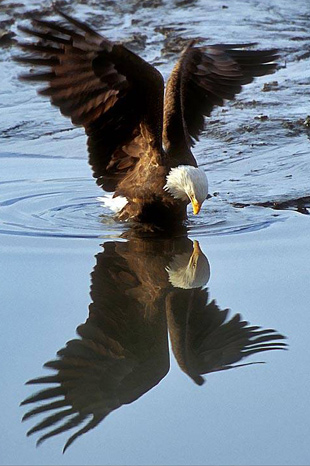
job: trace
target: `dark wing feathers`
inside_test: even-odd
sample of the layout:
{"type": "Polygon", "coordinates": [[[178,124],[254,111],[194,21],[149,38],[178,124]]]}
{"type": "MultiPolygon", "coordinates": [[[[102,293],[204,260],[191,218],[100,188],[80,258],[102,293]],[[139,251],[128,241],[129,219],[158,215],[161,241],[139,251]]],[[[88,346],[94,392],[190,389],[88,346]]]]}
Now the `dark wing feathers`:
{"type": "Polygon", "coordinates": [[[209,302],[209,295],[207,289],[195,289],[191,290],[180,290],[171,292],[167,297],[167,313],[172,349],[181,368],[187,374],[198,384],[203,384],[202,374],[230,369],[254,363],[239,363],[250,355],[272,350],[285,349],[287,345],[283,342],[284,336],[271,329],[263,329],[257,326],[250,326],[248,322],[242,320],[241,314],[236,314],[229,320],[228,309],[220,310],[215,301],[209,302]]]}
{"type": "Polygon", "coordinates": [[[52,103],[59,108],[62,114],[70,118],[74,124],[84,126],[88,139],[91,164],[98,183],[109,191],[114,191],[121,180],[133,169],[142,155],[151,154],[152,149],[161,154],[163,82],[161,75],[157,70],[121,45],[114,44],[94,31],[89,27],[63,13],[59,12],[69,24],[33,19],[33,29],[26,27],[19,27],[23,32],[39,39],[35,43],[22,42],[19,46],[31,55],[16,59],[25,64],[37,67],[44,67],[46,71],[22,75],[20,79],[43,82],[48,85],[39,92],[49,97],[52,103]]]}
{"type": "Polygon", "coordinates": [[[179,61],[172,72],[167,85],[164,121],[164,145],[173,156],[177,144],[180,148],[194,145],[204,127],[204,117],[209,116],[215,106],[222,106],[225,100],[231,100],[242,90],[242,86],[253,81],[254,77],[272,73],[276,66],[273,62],[277,57],[277,50],[242,50],[241,47],[248,47],[256,44],[240,44],[216,45],[204,47],[194,47],[192,42],[183,53],[179,61]]]}
{"type": "MultiPolygon", "coordinates": [[[[19,44],[30,55],[17,59],[22,63],[46,69],[42,72],[23,75],[22,79],[44,82],[48,85],[39,92],[49,97],[52,103],[57,106],[64,115],[70,117],[74,124],[83,125],[87,134],[90,160],[98,184],[108,191],[114,191],[125,178],[131,186],[143,184],[139,162],[143,157],[156,158],[156,162],[162,162],[162,135],[170,166],[186,163],[198,166],[190,150],[204,128],[204,116],[209,116],[214,106],[222,106],[225,100],[231,100],[242,90],[242,86],[251,82],[255,77],[271,73],[275,70],[276,50],[243,50],[256,44],[231,44],[194,47],[195,40],[186,48],[168,80],[165,99],[165,108],[163,113],[163,78],[155,68],[121,45],[112,43],[85,24],[57,10],[65,20],[66,24],[38,19],[33,19],[34,30],[28,27],[19,28],[25,33],[37,38],[37,42],[19,44]]],[[[148,163],[143,163],[143,170],[147,170],[148,163]]],[[[124,184],[119,189],[121,195],[124,184]]]]}
{"type": "MultiPolygon", "coordinates": [[[[161,290],[157,282],[152,285],[152,279],[143,281],[145,275],[145,258],[149,257],[146,263],[150,265],[150,254],[138,260],[136,250],[130,252],[130,243],[113,243],[107,242],[103,253],[97,254],[97,263],[92,274],[91,296],[93,301],[89,308],[89,319],[77,328],[79,338],[69,341],[64,348],[57,352],[58,359],[45,363],[45,367],[53,370],[53,374],[30,380],[27,384],[36,385],[48,384],[46,388],[28,397],[20,404],[29,406],[29,411],[24,415],[23,420],[33,418],[37,419],[37,423],[28,431],[28,435],[40,432],[39,444],[48,438],[75,428],[76,432],[67,441],[64,450],[77,438],[99,424],[107,415],[121,406],[133,402],[161,381],[169,369],[168,345],[165,315],[161,307],[161,290]],[[35,417],[41,414],[42,419],[35,417]],[[50,384],[58,384],[51,388],[50,384]]],[[[167,280],[165,269],[161,268],[163,279],[167,280]]],[[[151,278],[155,275],[148,269],[151,278]]]]}

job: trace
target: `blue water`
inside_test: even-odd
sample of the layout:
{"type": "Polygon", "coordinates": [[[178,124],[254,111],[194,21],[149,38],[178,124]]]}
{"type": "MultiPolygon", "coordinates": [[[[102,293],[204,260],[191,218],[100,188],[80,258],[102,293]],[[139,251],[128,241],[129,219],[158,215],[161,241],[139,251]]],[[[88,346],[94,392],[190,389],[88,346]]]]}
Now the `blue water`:
{"type": "MultiPolygon", "coordinates": [[[[306,120],[309,110],[305,102],[310,83],[308,47],[309,43],[309,6],[306,0],[289,3],[274,0],[225,2],[203,0],[190,2],[140,1],[132,0],[124,3],[108,2],[104,8],[97,2],[72,2],[72,14],[88,20],[112,39],[127,40],[130,47],[158,66],[166,78],[176,59],[181,41],[189,37],[205,37],[208,43],[257,41],[264,47],[277,46],[282,52],[278,72],[254,82],[232,103],[216,111],[194,152],[208,176],[212,198],[205,203],[200,216],[188,218],[188,237],[162,243],[131,238],[128,225],[116,223],[97,198],[102,195],[87,162],[86,141],[81,128],[74,128],[49,103],[36,96],[34,88],[17,80],[20,69],[10,58],[16,51],[14,44],[1,47],[0,70],[0,137],[0,215],[1,385],[0,463],[4,465],[90,464],[164,464],[309,465],[309,287],[310,265],[309,216],[296,212],[295,199],[309,196],[309,130],[306,120]],[[79,438],[62,454],[66,440],[83,425],[48,439],[36,449],[39,432],[27,438],[27,432],[45,418],[41,414],[20,422],[28,411],[44,405],[45,401],[19,406],[22,401],[50,385],[24,385],[29,380],[55,374],[42,366],[47,362],[65,357],[56,353],[77,337],[76,328],[86,323],[91,311],[99,327],[91,352],[73,354],[72,366],[99,357],[100,365],[90,364],[90,377],[74,383],[67,395],[76,407],[76,389],[89,420],[93,412],[89,402],[97,393],[108,414],[94,429],[79,438]],[[172,265],[190,257],[196,239],[210,266],[205,268],[202,288],[179,288],[171,273],[172,265]],[[222,329],[232,318],[234,322],[247,321],[243,328],[260,326],[254,332],[264,331],[266,351],[245,355],[253,341],[233,358],[227,348],[229,337],[222,329]],[[293,201],[290,209],[278,210],[256,206],[261,202],[293,201]],[[210,328],[220,329],[214,342],[210,336],[210,328]],[[102,340],[110,352],[102,356],[102,340]],[[124,376],[135,373],[130,384],[124,376]],[[272,90],[262,91],[268,82],[272,90]],[[222,323],[226,308],[231,310],[222,323]],[[248,207],[236,208],[235,202],[248,207]],[[246,363],[245,367],[227,368],[246,363]]],[[[0,29],[16,31],[16,23],[25,19],[28,11],[43,8],[38,0],[24,0],[17,6],[5,0],[0,9],[0,29]]],[[[42,430],[41,436],[53,429],[56,425],[42,430]]]]}
{"type": "MultiPolygon", "coordinates": [[[[23,386],[27,380],[49,374],[42,366],[45,362],[55,359],[57,351],[75,337],[75,328],[87,320],[89,307],[90,274],[96,262],[94,256],[103,251],[99,240],[36,238],[3,237],[5,241],[1,242],[2,350],[2,367],[1,390],[3,395],[1,441],[1,464],[306,464],[308,460],[309,413],[308,340],[309,317],[308,308],[309,295],[304,276],[309,276],[310,253],[307,229],[307,218],[293,214],[285,224],[276,224],[267,229],[241,235],[215,236],[200,239],[200,244],[210,263],[211,275],[207,285],[211,299],[215,299],[220,309],[231,308],[230,318],[240,312],[245,320],[264,329],[273,328],[287,337],[288,351],[271,351],[248,357],[243,362],[263,361],[267,363],[207,374],[204,386],[198,386],[181,370],[170,350],[171,364],[170,370],[160,383],[135,402],[115,410],[97,428],[81,437],[62,456],[61,451],[69,436],[68,432],[49,440],[36,450],[35,443],[36,435],[26,439],[26,431],[38,422],[34,418],[21,424],[21,418],[31,406],[19,407],[19,402],[39,390],[39,386],[23,386]]],[[[98,277],[104,285],[106,279],[104,273],[98,277]]]]}

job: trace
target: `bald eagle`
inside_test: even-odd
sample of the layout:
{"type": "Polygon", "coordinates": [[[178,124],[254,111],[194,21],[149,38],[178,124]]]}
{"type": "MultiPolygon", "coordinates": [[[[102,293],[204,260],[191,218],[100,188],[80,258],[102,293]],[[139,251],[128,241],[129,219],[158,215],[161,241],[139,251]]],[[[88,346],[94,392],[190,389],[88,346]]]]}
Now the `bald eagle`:
{"type": "Polygon", "coordinates": [[[252,82],[254,77],[273,73],[278,50],[243,50],[256,44],[229,44],[198,47],[196,39],[191,41],[182,53],[168,80],[165,93],[163,77],[157,69],[121,44],[111,42],[85,24],[56,9],[64,21],[58,22],[32,18],[33,28],[21,26],[21,30],[38,40],[19,44],[27,53],[16,60],[31,66],[49,68],[45,71],[23,75],[20,78],[29,81],[43,81],[48,85],[38,93],[49,97],[52,104],[58,107],[63,115],[70,117],[73,124],[83,126],[88,137],[89,160],[98,183],[105,191],[114,193],[113,198],[121,201],[121,207],[117,214],[117,219],[154,224],[160,227],[183,222],[186,218],[186,207],[191,202],[194,214],[198,214],[202,204],[208,195],[208,183],[204,170],[199,169],[191,149],[204,127],[204,116],[210,116],[213,107],[223,105],[225,99],[232,99],[241,91],[242,85],[252,82]]]}

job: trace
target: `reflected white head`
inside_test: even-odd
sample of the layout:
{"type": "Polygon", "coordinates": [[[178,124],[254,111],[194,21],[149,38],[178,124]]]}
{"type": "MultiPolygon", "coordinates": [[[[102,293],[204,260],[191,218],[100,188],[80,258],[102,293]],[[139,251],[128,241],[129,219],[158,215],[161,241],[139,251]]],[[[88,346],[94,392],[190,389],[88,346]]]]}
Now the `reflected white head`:
{"type": "Polygon", "coordinates": [[[208,193],[208,181],[205,172],[201,169],[187,165],[182,165],[171,169],[167,177],[167,182],[163,189],[167,190],[175,199],[178,199],[192,203],[193,211],[195,215],[198,214],[204,201],[207,197],[208,193]]]}
{"type": "Polygon", "coordinates": [[[172,261],[166,269],[168,273],[170,282],[174,287],[179,288],[187,289],[200,288],[208,283],[210,276],[210,266],[208,260],[201,250],[198,241],[194,240],[192,253],[188,253],[188,252],[181,254],[175,256],[172,261]]]}

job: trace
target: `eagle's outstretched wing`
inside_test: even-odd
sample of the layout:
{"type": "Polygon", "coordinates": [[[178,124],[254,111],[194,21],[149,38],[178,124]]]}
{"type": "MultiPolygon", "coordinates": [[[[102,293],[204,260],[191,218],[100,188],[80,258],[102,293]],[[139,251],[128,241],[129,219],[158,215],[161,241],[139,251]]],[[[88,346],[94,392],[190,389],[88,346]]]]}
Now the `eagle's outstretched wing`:
{"type": "Polygon", "coordinates": [[[51,375],[30,380],[29,384],[49,384],[46,388],[34,394],[23,401],[22,405],[35,404],[25,415],[24,420],[39,415],[45,416],[34,427],[29,430],[28,435],[37,432],[41,434],[38,443],[58,434],[74,429],[74,433],[66,442],[65,449],[77,438],[95,427],[110,413],[125,404],[131,403],[140,397],[161,381],[169,371],[169,356],[166,318],[162,303],[163,299],[160,282],[167,283],[167,275],[163,267],[159,267],[156,277],[149,270],[139,274],[143,269],[142,259],[137,265],[137,251],[130,251],[130,243],[107,242],[103,253],[97,254],[97,263],[92,274],[91,296],[93,301],[89,308],[89,319],[77,329],[79,338],[67,342],[66,346],[58,352],[58,358],[44,365],[55,372],[51,375]]]}
{"type": "MultiPolygon", "coordinates": [[[[167,314],[169,330],[173,351],[182,370],[186,373],[198,384],[203,384],[202,374],[230,369],[239,366],[235,363],[240,362],[250,355],[276,349],[285,349],[286,345],[283,341],[285,337],[272,329],[263,329],[257,326],[252,326],[241,318],[239,313],[228,319],[228,309],[221,310],[213,299],[210,303],[207,289],[201,289],[183,290],[179,289],[172,292],[167,297],[167,314]]],[[[249,363],[242,363],[241,366],[249,363]]]]}
{"type": "Polygon", "coordinates": [[[242,47],[248,47],[256,44],[243,44],[215,45],[203,47],[195,47],[193,41],[182,54],[180,59],[174,68],[168,81],[165,98],[163,142],[168,153],[176,159],[176,163],[187,163],[196,164],[195,160],[191,154],[190,147],[194,145],[204,127],[204,116],[210,116],[212,109],[216,106],[222,106],[225,100],[231,100],[242,90],[242,86],[253,81],[254,77],[273,73],[276,67],[274,61],[277,57],[277,50],[243,50],[242,47]]]}
{"type": "Polygon", "coordinates": [[[156,156],[161,157],[162,143],[163,97],[164,87],[162,75],[151,65],[121,45],[111,42],[93,30],[87,25],[57,10],[60,15],[65,19],[65,23],[48,21],[33,18],[33,28],[19,27],[23,32],[39,40],[18,44],[29,54],[16,59],[35,68],[42,67],[46,71],[29,73],[20,77],[25,80],[43,82],[47,86],[39,92],[50,97],[51,103],[59,108],[62,114],[71,118],[74,124],[84,126],[88,139],[90,161],[98,184],[108,191],[115,191],[120,181],[135,169],[141,157],[156,156]]]}

